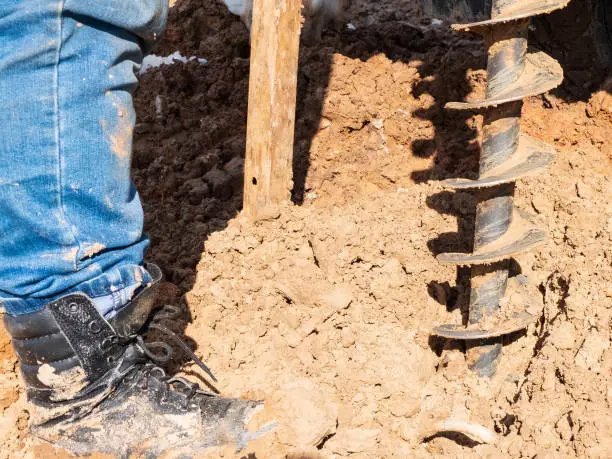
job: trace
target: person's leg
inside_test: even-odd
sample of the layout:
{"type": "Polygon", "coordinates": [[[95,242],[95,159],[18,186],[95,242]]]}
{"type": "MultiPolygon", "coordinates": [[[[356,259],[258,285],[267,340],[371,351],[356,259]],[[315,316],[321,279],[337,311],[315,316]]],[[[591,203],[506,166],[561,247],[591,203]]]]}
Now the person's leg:
{"type": "Polygon", "coordinates": [[[136,82],[135,71],[142,58],[142,46],[160,32],[166,17],[167,0],[12,0],[0,2],[0,256],[0,298],[5,309],[4,323],[12,338],[31,405],[32,432],[38,436],[78,454],[101,452],[123,457],[130,455],[156,457],[170,450],[176,455],[191,454],[214,445],[233,443],[240,447],[268,429],[249,434],[244,426],[261,403],[216,396],[181,378],[170,379],[154,362],[170,360],[173,348],[162,342],[146,343],[144,336],[150,328],[173,339],[213,378],[209,370],[174,333],[160,323],[164,313],[151,314],[161,273],[153,264],[143,268],[143,255],[148,242],[142,233],[142,209],[130,177],[131,144],[134,115],[131,94],[136,82]],[[142,286],[134,299],[129,297],[142,286]]]}
{"type": "Polygon", "coordinates": [[[149,240],[142,234],[143,214],[139,198],[130,177],[132,134],[135,118],[131,94],[137,83],[135,73],[142,59],[142,47],[146,40],[153,40],[163,29],[167,11],[167,0],[100,0],[92,2],[83,0],[15,0],[0,3],[0,173],[0,301],[9,314],[22,314],[38,310],[47,302],[71,291],[82,292],[93,298],[101,297],[97,302],[104,311],[121,306],[136,288],[151,282],[151,276],[143,267],[143,256],[149,240]]]}

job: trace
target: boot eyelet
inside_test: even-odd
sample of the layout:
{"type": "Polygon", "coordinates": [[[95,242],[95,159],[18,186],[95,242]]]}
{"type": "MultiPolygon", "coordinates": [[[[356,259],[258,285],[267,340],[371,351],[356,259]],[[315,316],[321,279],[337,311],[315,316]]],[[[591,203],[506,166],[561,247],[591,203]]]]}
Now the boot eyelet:
{"type": "Polygon", "coordinates": [[[115,357],[111,355],[112,356],[108,356],[106,360],[108,364],[114,364],[116,360],[116,358],[115,357]]]}
{"type": "Polygon", "coordinates": [[[112,345],[112,341],[110,337],[107,337],[103,339],[99,346],[101,351],[105,352],[109,350],[110,349],[112,345]]]}
{"type": "Polygon", "coordinates": [[[77,312],[79,308],[77,303],[71,302],[68,306],[71,312],[77,312]]]}
{"type": "Polygon", "coordinates": [[[89,331],[95,334],[96,334],[102,331],[102,329],[101,325],[98,320],[94,320],[90,322],[89,321],[88,327],[89,331]]]}

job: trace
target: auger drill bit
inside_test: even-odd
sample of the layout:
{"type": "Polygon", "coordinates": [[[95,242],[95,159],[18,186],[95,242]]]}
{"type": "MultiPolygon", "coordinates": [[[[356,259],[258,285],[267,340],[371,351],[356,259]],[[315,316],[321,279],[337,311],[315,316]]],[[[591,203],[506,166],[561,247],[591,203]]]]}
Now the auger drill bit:
{"type": "MultiPolygon", "coordinates": [[[[495,373],[501,350],[501,336],[526,328],[535,318],[525,311],[514,315],[505,320],[494,320],[500,311],[500,302],[505,295],[509,280],[508,276],[509,262],[514,255],[533,249],[545,242],[546,234],[528,221],[527,217],[513,206],[515,180],[540,172],[551,163],[555,155],[554,148],[519,132],[523,98],[551,91],[563,81],[562,67],[554,60],[543,52],[527,53],[527,40],[529,18],[565,7],[570,0],[493,0],[490,20],[468,24],[452,26],[454,30],[474,32],[482,36],[488,48],[486,97],[474,102],[453,102],[446,104],[447,109],[468,110],[479,110],[483,112],[483,135],[478,180],[450,179],[443,182],[445,186],[455,189],[475,189],[477,194],[475,233],[472,253],[442,253],[437,258],[440,262],[461,265],[472,265],[468,328],[456,325],[444,325],[434,329],[433,334],[447,338],[466,340],[468,367],[481,376],[491,377],[495,373]],[[484,321],[488,323],[487,330],[477,325],[484,321]]],[[[524,288],[525,279],[522,275],[519,281],[524,288]]]]}

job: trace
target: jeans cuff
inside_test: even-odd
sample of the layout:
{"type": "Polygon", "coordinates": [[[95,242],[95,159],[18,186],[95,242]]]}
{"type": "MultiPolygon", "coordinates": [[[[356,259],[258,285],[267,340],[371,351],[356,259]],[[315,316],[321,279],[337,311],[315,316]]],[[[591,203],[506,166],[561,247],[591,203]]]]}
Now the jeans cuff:
{"type": "Polygon", "coordinates": [[[16,297],[6,298],[0,298],[0,305],[8,314],[15,315],[19,315],[31,313],[39,311],[49,302],[66,295],[77,292],[82,293],[91,298],[101,297],[112,294],[132,285],[137,284],[145,286],[153,281],[153,279],[149,272],[142,266],[138,265],[122,265],[122,266],[114,268],[91,280],[84,282],[72,288],[57,295],[51,297],[31,298],[20,298],[16,297]]]}

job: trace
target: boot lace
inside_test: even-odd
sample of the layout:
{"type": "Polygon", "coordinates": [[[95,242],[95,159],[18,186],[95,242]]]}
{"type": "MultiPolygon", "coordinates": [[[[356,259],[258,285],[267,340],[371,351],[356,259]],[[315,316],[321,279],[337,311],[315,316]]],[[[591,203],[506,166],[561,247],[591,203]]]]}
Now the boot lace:
{"type": "Polygon", "coordinates": [[[168,401],[171,387],[177,390],[183,397],[183,409],[187,409],[197,395],[212,396],[218,396],[218,394],[202,390],[199,385],[181,377],[169,377],[163,369],[152,362],[163,364],[173,359],[173,348],[164,341],[144,341],[149,331],[156,330],[175,342],[184,353],[194,362],[216,383],[217,379],[210,369],[176,333],[160,322],[177,319],[181,313],[180,308],[172,305],[165,305],[155,313],[148,325],[144,328],[144,332],[123,336],[116,334],[109,338],[110,343],[105,346],[119,345],[123,346],[136,345],[150,361],[143,366],[137,372],[141,377],[141,389],[146,390],[149,386],[149,378],[154,378],[162,382],[160,389],[162,403],[168,401]]]}

